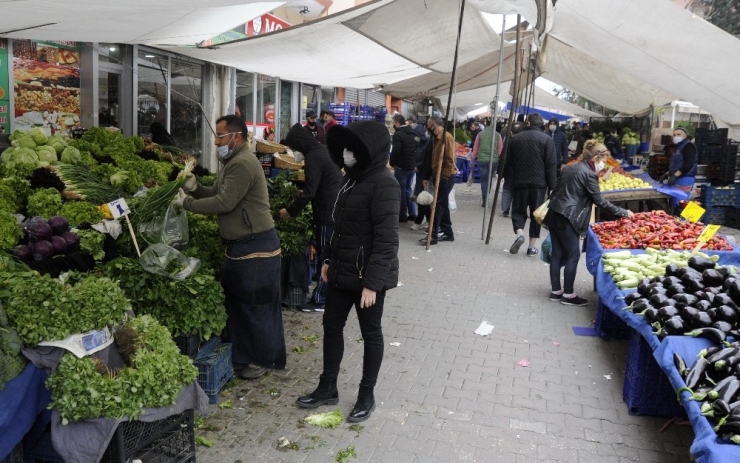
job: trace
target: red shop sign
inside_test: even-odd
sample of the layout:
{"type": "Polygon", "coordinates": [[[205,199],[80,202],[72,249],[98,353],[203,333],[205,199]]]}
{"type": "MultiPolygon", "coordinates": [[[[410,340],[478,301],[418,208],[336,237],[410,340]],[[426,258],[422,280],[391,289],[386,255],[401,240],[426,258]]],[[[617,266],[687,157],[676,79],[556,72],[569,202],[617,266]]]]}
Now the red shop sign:
{"type": "Polygon", "coordinates": [[[290,27],[292,25],[271,14],[267,13],[250,21],[245,24],[245,32],[248,37],[251,37],[261,35],[290,27]]]}

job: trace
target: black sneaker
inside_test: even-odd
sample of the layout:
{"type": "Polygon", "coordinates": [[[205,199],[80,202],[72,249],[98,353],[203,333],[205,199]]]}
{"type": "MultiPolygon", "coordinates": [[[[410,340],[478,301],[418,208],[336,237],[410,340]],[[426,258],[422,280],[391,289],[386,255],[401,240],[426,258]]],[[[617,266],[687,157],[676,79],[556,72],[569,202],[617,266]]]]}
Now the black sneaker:
{"type": "Polygon", "coordinates": [[[533,247],[534,248],[528,248],[527,251],[526,255],[529,257],[532,257],[538,255],[539,252],[538,249],[533,247]]]}
{"type": "Polygon", "coordinates": [[[509,211],[503,211],[502,213],[502,217],[508,218],[509,216],[509,211]]]}
{"type": "Polygon", "coordinates": [[[510,253],[513,254],[517,254],[520,248],[524,243],[525,241],[525,237],[521,235],[520,234],[510,248],[510,253]]]}
{"type": "Polygon", "coordinates": [[[312,302],[301,305],[297,308],[302,312],[309,313],[323,313],[325,310],[324,305],[320,305],[312,302]]]}
{"type": "Polygon", "coordinates": [[[562,297],[562,293],[560,294],[554,293],[556,292],[551,292],[549,296],[549,300],[552,301],[561,301],[562,297]]]}
{"type": "Polygon", "coordinates": [[[576,295],[576,296],[572,297],[568,297],[562,296],[560,300],[561,304],[565,305],[574,306],[584,306],[588,305],[589,301],[576,295]]]}

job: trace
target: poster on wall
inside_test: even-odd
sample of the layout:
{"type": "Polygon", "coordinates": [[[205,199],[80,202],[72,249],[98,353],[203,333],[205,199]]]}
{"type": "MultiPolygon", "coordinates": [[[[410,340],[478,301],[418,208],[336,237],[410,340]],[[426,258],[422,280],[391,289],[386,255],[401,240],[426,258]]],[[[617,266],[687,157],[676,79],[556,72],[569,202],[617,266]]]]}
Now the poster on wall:
{"type": "Polygon", "coordinates": [[[34,127],[40,127],[49,135],[61,132],[67,134],[71,128],[80,125],[80,88],[79,49],[75,42],[50,42],[23,40],[13,40],[14,111],[13,130],[29,130],[34,127]]]}
{"type": "Polygon", "coordinates": [[[0,134],[10,132],[10,108],[9,71],[7,47],[7,41],[4,39],[0,39],[0,134]]]}

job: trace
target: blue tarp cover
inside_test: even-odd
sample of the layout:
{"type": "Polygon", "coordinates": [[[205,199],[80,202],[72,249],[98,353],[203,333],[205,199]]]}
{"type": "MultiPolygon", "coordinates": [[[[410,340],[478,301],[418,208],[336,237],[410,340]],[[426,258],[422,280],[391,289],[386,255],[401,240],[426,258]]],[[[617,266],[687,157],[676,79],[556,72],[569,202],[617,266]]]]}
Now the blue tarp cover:
{"type": "Polygon", "coordinates": [[[47,375],[44,369],[40,369],[29,363],[23,372],[17,377],[6,384],[4,389],[0,393],[0,460],[4,459],[23,438],[31,428],[38,415],[46,409],[51,400],[51,392],[44,386],[47,375]]]}

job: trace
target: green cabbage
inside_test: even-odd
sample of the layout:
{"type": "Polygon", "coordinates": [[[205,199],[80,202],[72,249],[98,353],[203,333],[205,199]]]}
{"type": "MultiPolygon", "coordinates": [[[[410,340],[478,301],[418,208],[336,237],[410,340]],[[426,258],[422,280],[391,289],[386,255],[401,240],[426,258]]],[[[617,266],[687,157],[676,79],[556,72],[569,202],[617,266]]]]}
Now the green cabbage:
{"type": "Polygon", "coordinates": [[[58,135],[54,135],[48,138],[47,145],[55,149],[56,153],[60,155],[67,146],[65,138],[58,135]]]}
{"type": "Polygon", "coordinates": [[[47,137],[43,130],[37,127],[32,128],[28,134],[33,140],[37,145],[43,145],[47,144],[47,137]]]}
{"type": "Polygon", "coordinates": [[[57,155],[56,151],[53,147],[49,146],[37,146],[35,150],[40,162],[52,163],[57,161],[57,155]]]}
{"type": "Polygon", "coordinates": [[[79,150],[71,146],[67,146],[62,152],[61,157],[61,162],[67,164],[71,164],[73,165],[81,163],[81,155],[79,150]]]}
{"type": "Polygon", "coordinates": [[[11,143],[13,147],[14,146],[22,148],[27,148],[32,150],[36,147],[36,143],[30,136],[26,135],[25,137],[17,138],[11,143]]]}
{"type": "Polygon", "coordinates": [[[10,158],[12,154],[17,148],[12,146],[3,151],[0,155],[0,160],[3,164],[8,163],[10,158]]]}
{"type": "Polygon", "coordinates": [[[1,157],[4,163],[11,165],[14,164],[32,164],[35,166],[39,160],[38,156],[34,150],[32,149],[20,147],[17,147],[10,152],[10,153],[6,155],[6,152],[10,150],[6,150],[1,157]]]}

